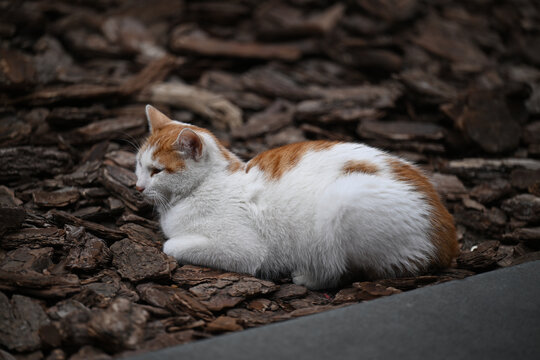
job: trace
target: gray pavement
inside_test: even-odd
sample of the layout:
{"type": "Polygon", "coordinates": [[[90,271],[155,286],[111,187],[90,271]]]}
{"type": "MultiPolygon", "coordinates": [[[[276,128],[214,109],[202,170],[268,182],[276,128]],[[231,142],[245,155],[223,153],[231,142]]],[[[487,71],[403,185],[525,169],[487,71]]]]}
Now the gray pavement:
{"type": "Polygon", "coordinates": [[[302,360],[326,359],[397,359],[401,360],[416,359],[540,359],[540,260],[452,282],[416,290],[319,314],[162,350],[130,358],[130,360],[154,359],[158,360],[181,359],[238,359],[272,360],[289,359],[302,360]]]}

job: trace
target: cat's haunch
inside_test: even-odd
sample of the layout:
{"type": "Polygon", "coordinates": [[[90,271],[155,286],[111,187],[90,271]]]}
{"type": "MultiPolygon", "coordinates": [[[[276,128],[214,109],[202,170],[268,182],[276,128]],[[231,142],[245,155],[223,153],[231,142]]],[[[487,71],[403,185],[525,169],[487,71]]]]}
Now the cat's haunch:
{"type": "Polygon", "coordinates": [[[374,148],[356,143],[314,141],[291,144],[264,152],[245,163],[223,146],[208,130],[172,120],[151,106],[147,106],[147,115],[151,133],[137,155],[137,188],[154,201],[158,210],[163,231],[167,239],[163,251],[181,262],[212,267],[270,278],[291,274],[294,282],[312,289],[335,287],[345,277],[357,274],[373,277],[391,277],[417,274],[431,267],[447,267],[459,252],[453,220],[427,178],[412,164],[374,148]]]}

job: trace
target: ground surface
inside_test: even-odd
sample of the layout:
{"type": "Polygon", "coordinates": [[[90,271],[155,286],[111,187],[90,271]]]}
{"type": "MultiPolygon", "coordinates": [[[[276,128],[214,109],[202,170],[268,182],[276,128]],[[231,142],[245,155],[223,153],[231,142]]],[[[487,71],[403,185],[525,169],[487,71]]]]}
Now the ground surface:
{"type": "Polygon", "coordinates": [[[54,1],[0,1],[0,322],[0,350],[5,358],[36,359],[102,359],[147,351],[318,312],[521,263],[540,258],[540,6],[534,1],[357,1],[337,2],[311,0],[218,2],[120,1],[54,1]],[[160,251],[162,240],[151,206],[135,191],[134,150],[147,131],[143,107],[150,102],[174,118],[208,128],[245,160],[265,149],[305,139],[360,141],[385,149],[420,164],[430,175],[456,221],[462,252],[452,268],[418,277],[354,283],[342,289],[314,292],[283,279],[274,282],[192,266],[179,266],[160,251]]]}

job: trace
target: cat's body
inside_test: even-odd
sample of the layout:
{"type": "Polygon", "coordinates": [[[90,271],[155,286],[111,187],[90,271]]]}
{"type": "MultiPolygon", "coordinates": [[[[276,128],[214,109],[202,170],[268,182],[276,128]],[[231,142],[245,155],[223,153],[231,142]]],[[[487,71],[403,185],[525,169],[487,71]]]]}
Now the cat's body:
{"type": "Polygon", "coordinates": [[[289,145],[262,153],[245,164],[227,150],[206,130],[170,120],[149,106],[148,113],[152,134],[139,153],[137,166],[138,186],[145,194],[158,200],[161,225],[167,240],[163,251],[182,262],[207,266],[272,278],[291,274],[294,282],[312,288],[334,287],[347,274],[359,272],[377,277],[414,274],[433,266],[448,266],[458,249],[452,218],[444,208],[429,182],[409,164],[374,148],[359,144],[317,141],[289,145]],[[158,168],[150,177],[152,167],[158,168]]]}

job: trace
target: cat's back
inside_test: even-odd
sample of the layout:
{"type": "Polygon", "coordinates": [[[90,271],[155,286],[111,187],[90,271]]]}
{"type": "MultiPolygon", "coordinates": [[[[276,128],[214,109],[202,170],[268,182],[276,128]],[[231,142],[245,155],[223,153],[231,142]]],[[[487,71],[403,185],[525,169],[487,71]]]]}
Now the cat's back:
{"type": "Polygon", "coordinates": [[[390,157],[382,151],[362,144],[333,141],[317,140],[319,141],[308,141],[291,144],[272,149],[259,154],[248,162],[246,168],[247,173],[253,171],[263,176],[270,182],[277,182],[301,178],[301,182],[307,180],[305,176],[309,177],[314,176],[320,181],[327,177],[334,178],[340,174],[344,175],[353,172],[360,172],[373,175],[387,166],[383,162],[390,157]]]}
{"type": "Polygon", "coordinates": [[[308,141],[284,146],[261,153],[248,162],[245,171],[265,182],[268,191],[267,196],[271,199],[277,199],[276,207],[284,213],[288,213],[292,219],[304,217],[319,219],[321,214],[339,213],[351,208],[362,209],[360,218],[369,218],[370,222],[385,230],[390,224],[403,224],[403,233],[422,233],[427,235],[429,243],[434,245],[434,263],[447,267],[457,252],[456,234],[453,219],[444,206],[434,188],[426,176],[416,167],[408,162],[377,149],[363,144],[331,141],[308,141]],[[409,229],[405,224],[415,223],[414,228],[409,229]]]}

